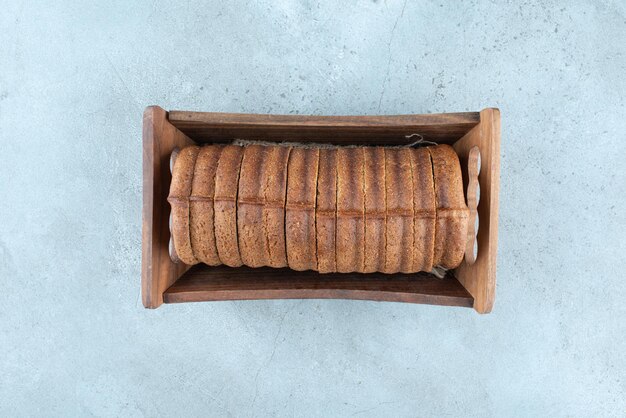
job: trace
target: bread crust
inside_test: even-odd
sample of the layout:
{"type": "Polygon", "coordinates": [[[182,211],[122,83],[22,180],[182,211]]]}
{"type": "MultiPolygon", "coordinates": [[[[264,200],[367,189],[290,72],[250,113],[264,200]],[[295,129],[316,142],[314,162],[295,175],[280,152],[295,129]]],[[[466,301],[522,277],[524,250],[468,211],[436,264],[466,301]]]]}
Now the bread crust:
{"type": "Polygon", "coordinates": [[[227,145],[222,149],[216,170],[214,200],[214,226],[217,251],[221,262],[231,267],[238,267],[243,264],[240,256],[237,229],[237,203],[239,176],[243,153],[243,146],[227,145]]]}
{"type": "Polygon", "coordinates": [[[237,227],[239,247],[242,263],[250,267],[259,267],[267,265],[265,234],[263,223],[263,207],[264,201],[261,181],[266,147],[259,145],[250,145],[245,147],[240,172],[237,205],[237,227]]]}
{"type": "Polygon", "coordinates": [[[413,254],[413,191],[411,167],[411,150],[407,148],[387,148],[385,154],[386,215],[387,213],[385,234],[386,242],[386,251],[385,264],[383,273],[412,272],[413,254]]]}
{"type": "Polygon", "coordinates": [[[261,172],[264,203],[263,210],[263,224],[265,232],[265,241],[267,265],[276,268],[287,267],[287,259],[285,237],[285,213],[288,159],[292,147],[278,146],[268,146],[265,150],[266,153],[263,168],[261,172]]]}
{"type": "Polygon", "coordinates": [[[319,157],[319,148],[293,148],[290,154],[288,166],[288,179],[285,224],[286,243],[288,264],[291,269],[299,271],[308,270],[317,270],[315,215],[315,205],[319,157]]]}
{"type": "Polygon", "coordinates": [[[213,266],[222,264],[217,251],[214,224],[214,207],[215,175],[220,154],[223,147],[219,145],[208,145],[200,148],[195,165],[190,202],[190,234],[193,253],[198,261],[213,266]]]}
{"type": "Polygon", "coordinates": [[[363,174],[364,166],[364,159],[363,147],[354,148],[338,148],[337,153],[337,191],[336,254],[337,272],[363,272],[364,266],[365,224],[364,207],[365,203],[363,174]]]}
{"type": "Polygon", "coordinates": [[[336,205],[337,191],[336,187],[337,179],[337,149],[320,149],[317,189],[317,202],[315,214],[316,218],[317,250],[317,259],[318,263],[317,270],[321,273],[337,272],[336,261],[335,236],[336,232],[336,205]]]}
{"type": "Polygon", "coordinates": [[[435,230],[436,208],[432,165],[429,151],[425,148],[412,149],[413,196],[414,208],[414,222],[413,226],[414,232],[413,259],[412,271],[432,271],[434,254],[435,230]]]}
{"type": "Polygon", "coordinates": [[[179,259],[184,263],[190,265],[199,263],[193,252],[190,235],[190,203],[189,198],[191,193],[194,174],[194,169],[199,149],[197,146],[189,146],[180,150],[175,162],[172,172],[172,179],[168,199],[171,206],[171,218],[172,220],[171,231],[174,247],[179,259]]]}
{"type": "Polygon", "coordinates": [[[385,237],[386,217],[385,160],[385,148],[381,147],[366,147],[364,150],[365,190],[365,239],[364,250],[365,254],[364,267],[363,272],[368,273],[375,272],[384,270],[385,260],[385,251],[386,241],[385,237]]]}
{"type": "Polygon", "coordinates": [[[459,266],[464,255],[469,214],[465,201],[460,163],[454,150],[448,145],[414,149],[408,148],[354,147],[327,149],[256,145],[243,147],[232,145],[210,145],[205,147],[189,146],[180,151],[174,165],[168,199],[172,209],[172,238],[175,250],[181,261],[190,265],[202,262],[211,265],[289,267],[295,270],[316,270],[320,272],[383,272],[387,273],[429,271],[436,265],[450,269],[459,266]]]}
{"type": "Polygon", "coordinates": [[[465,202],[462,177],[459,159],[453,148],[448,145],[439,145],[435,147],[428,147],[431,157],[434,176],[434,185],[436,204],[436,224],[434,254],[434,265],[439,265],[445,268],[450,269],[457,267],[462,261],[466,245],[467,233],[467,224],[469,216],[469,210],[465,202]]]}

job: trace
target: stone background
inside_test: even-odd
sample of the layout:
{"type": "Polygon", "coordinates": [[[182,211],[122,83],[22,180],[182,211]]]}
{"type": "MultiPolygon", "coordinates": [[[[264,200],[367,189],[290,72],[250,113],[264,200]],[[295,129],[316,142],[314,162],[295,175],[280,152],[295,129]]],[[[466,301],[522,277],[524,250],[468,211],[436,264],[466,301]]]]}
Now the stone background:
{"type": "Polygon", "coordinates": [[[626,76],[626,5],[623,1],[523,2],[298,1],[172,1],[41,2],[0,0],[0,274],[3,295],[0,306],[0,416],[495,416],[622,416],[626,408],[626,211],[626,76]],[[319,114],[388,114],[472,111],[492,106],[502,111],[502,159],[497,299],[493,313],[484,317],[468,309],[352,301],[275,301],[227,302],[165,306],[155,311],[142,309],[140,298],[141,192],[141,128],[143,108],[154,103],[166,109],[237,112],[319,114]]]}

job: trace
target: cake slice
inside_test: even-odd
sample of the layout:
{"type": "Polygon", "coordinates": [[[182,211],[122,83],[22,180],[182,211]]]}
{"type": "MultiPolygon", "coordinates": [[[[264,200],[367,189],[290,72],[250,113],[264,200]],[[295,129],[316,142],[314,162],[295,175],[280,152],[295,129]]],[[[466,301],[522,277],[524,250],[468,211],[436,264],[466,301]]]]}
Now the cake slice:
{"type": "Polygon", "coordinates": [[[317,269],[315,214],[315,204],[317,184],[319,153],[319,148],[293,148],[290,154],[288,166],[286,213],[285,218],[287,257],[289,268],[300,271],[317,269]]]}
{"type": "Polygon", "coordinates": [[[414,216],[413,230],[414,234],[413,257],[412,272],[423,271],[430,272],[433,268],[436,207],[431,158],[428,149],[424,148],[412,149],[411,165],[413,188],[414,216]]]}
{"type": "Polygon", "coordinates": [[[365,221],[364,210],[365,203],[364,188],[364,155],[363,147],[354,148],[337,148],[337,191],[336,254],[337,272],[364,272],[365,221]]]}
{"type": "Polygon", "coordinates": [[[245,147],[241,167],[237,205],[237,226],[239,247],[242,263],[250,267],[259,267],[267,265],[265,238],[265,233],[263,223],[263,207],[264,201],[261,181],[266,147],[259,145],[250,145],[245,147]]]}
{"type": "Polygon", "coordinates": [[[386,189],[385,188],[385,148],[381,147],[364,147],[365,193],[365,219],[364,272],[368,273],[380,271],[384,270],[385,258],[385,247],[386,243],[385,236],[386,213],[385,202],[386,189]]]}
{"type": "Polygon", "coordinates": [[[291,147],[281,146],[269,146],[265,148],[264,168],[261,173],[264,202],[263,211],[263,224],[265,232],[265,243],[266,249],[267,265],[276,268],[287,267],[287,259],[285,239],[285,212],[287,177],[287,168],[291,147]]]}
{"type": "Polygon", "coordinates": [[[317,270],[321,273],[337,272],[336,261],[335,241],[336,227],[336,200],[337,194],[336,190],[337,174],[337,149],[320,149],[319,162],[319,169],[317,185],[317,201],[315,213],[316,221],[317,247],[317,270]]]}
{"type": "Polygon", "coordinates": [[[385,234],[386,244],[384,273],[411,272],[413,260],[413,190],[411,168],[411,148],[386,148],[385,153],[385,176],[386,198],[386,230],[385,234]]]}
{"type": "Polygon", "coordinates": [[[214,226],[214,207],[215,175],[220,154],[223,147],[219,145],[209,145],[200,148],[195,165],[190,202],[190,235],[193,252],[198,261],[213,266],[222,264],[217,251],[214,226]]]}
{"type": "Polygon", "coordinates": [[[189,218],[190,212],[189,198],[191,193],[194,174],[194,169],[199,149],[197,146],[189,146],[182,149],[179,153],[172,170],[172,179],[168,199],[171,206],[171,221],[172,219],[171,231],[174,247],[179,259],[184,263],[190,265],[197,264],[198,260],[194,255],[191,243],[189,218]]]}
{"type": "Polygon", "coordinates": [[[469,216],[469,209],[465,203],[462,177],[459,159],[453,148],[448,145],[439,145],[434,147],[428,147],[431,156],[434,179],[434,186],[436,205],[436,221],[434,255],[434,264],[449,269],[457,267],[463,259],[467,237],[467,224],[469,216]]]}
{"type": "Polygon", "coordinates": [[[242,263],[239,250],[237,228],[237,200],[240,170],[243,154],[243,146],[226,145],[221,152],[216,170],[215,179],[214,206],[214,226],[217,251],[221,262],[231,267],[240,267],[242,263]]]}

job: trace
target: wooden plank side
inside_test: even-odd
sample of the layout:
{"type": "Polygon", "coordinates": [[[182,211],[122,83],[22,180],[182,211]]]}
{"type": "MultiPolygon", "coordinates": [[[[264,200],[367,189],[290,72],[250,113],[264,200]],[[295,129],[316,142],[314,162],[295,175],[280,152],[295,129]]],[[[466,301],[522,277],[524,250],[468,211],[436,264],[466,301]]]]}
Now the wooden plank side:
{"type": "Polygon", "coordinates": [[[231,300],[276,299],[350,299],[415,303],[454,306],[471,307],[474,299],[461,284],[451,275],[443,279],[439,279],[427,273],[386,275],[381,273],[364,274],[354,273],[343,274],[339,273],[322,274],[312,271],[297,272],[289,269],[259,268],[240,267],[235,269],[223,266],[213,267],[202,265],[195,265],[165,292],[164,299],[165,303],[231,300]]]}
{"type": "Polygon", "coordinates": [[[425,140],[451,144],[479,123],[479,112],[413,115],[375,116],[319,116],[246,114],[171,111],[168,118],[172,124],[198,142],[224,142],[235,138],[274,141],[312,141],[321,143],[348,144],[406,144],[415,141],[417,137],[407,138],[407,135],[420,134],[425,140]]]}
{"type": "Polygon", "coordinates": [[[498,109],[489,108],[480,112],[481,122],[453,145],[464,168],[464,182],[467,187],[467,173],[466,168],[471,149],[475,146],[479,146],[481,161],[481,169],[478,177],[480,186],[480,201],[478,207],[479,226],[477,235],[478,249],[476,261],[470,265],[464,261],[455,271],[455,275],[474,298],[474,309],[480,313],[487,313],[492,310],[495,298],[497,249],[500,164],[500,113],[498,109]]]}
{"type": "Polygon", "coordinates": [[[147,308],[155,308],[163,303],[163,292],[181,276],[189,267],[181,263],[176,264],[171,261],[168,250],[169,238],[169,218],[170,208],[167,202],[167,196],[171,179],[169,164],[171,152],[177,147],[194,144],[189,138],[170,124],[167,120],[167,113],[161,107],[152,106],[145,109],[143,120],[143,196],[142,219],[142,276],[141,283],[143,304],[147,308]]]}

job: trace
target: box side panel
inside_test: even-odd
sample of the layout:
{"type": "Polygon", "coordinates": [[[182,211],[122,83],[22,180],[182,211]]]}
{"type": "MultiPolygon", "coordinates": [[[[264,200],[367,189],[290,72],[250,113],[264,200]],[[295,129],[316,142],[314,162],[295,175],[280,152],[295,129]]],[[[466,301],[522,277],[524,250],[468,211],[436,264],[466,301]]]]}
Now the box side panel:
{"type": "Polygon", "coordinates": [[[145,307],[154,309],[163,303],[163,292],[187,270],[188,266],[181,263],[176,264],[171,261],[168,250],[169,238],[169,214],[170,210],[167,198],[171,176],[169,168],[169,161],[171,153],[176,147],[182,147],[194,143],[167,121],[167,113],[159,107],[153,106],[147,108],[144,113],[143,124],[143,193],[142,226],[142,300],[145,307]]]}
{"type": "MultiPolygon", "coordinates": [[[[489,313],[493,306],[495,297],[498,220],[500,161],[500,113],[498,109],[485,109],[480,113],[481,122],[457,142],[452,145],[459,156],[462,166],[466,167],[470,150],[476,146],[480,149],[481,167],[478,179],[480,187],[480,199],[478,207],[479,226],[477,236],[478,248],[476,261],[470,265],[464,261],[455,271],[455,275],[474,298],[474,308],[481,313],[489,313]]],[[[467,185],[467,177],[463,181],[467,185]]]]}
{"type": "Polygon", "coordinates": [[[230,300],[313,298],[354,299],[380,301],[389,301],[471,307],[474,300],[464,287],[451,274],[442,280],[427,273],[386,275],[381,273],[361,274],[356,273],[340,274],[322,274],[312,271],[297,272],[289,269],[259,268],[251,268],[247,267],[231,268],[225,266],[213,267],[202,265],[195,265],[166,291],[164,298],[165,303],[230,300]]]}
{"type": "Polygon", "coordinates": [[[228,142],[234,138],[252,140],[306,142],[330,143],[340,145],[358,144],[365,145],[406,144],[414,142],[421,136],[424,140],[441,143],[452,143],[460,138],[479,122],[479,113],[475,112],[417,115],[379,116],[318,116],[241,114],[170,111],[168,120],[180,130],[198,142],[228,142]]]}

